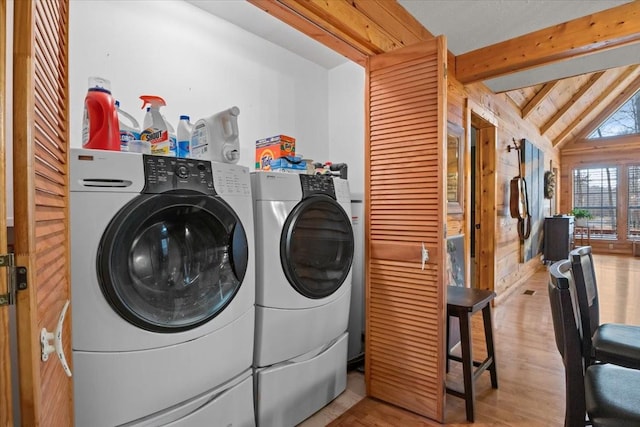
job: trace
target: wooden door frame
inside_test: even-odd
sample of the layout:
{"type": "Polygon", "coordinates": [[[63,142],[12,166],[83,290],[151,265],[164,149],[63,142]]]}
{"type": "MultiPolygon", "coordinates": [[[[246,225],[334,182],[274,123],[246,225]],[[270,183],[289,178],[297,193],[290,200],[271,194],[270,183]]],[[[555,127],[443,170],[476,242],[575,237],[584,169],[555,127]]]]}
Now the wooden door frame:
{"type": "MultiPolygon", "coordinates": [[[[8,27],[7,22],[7,0],[0,0],[0,22],[3,28],[0,32],[0,72],[0,190],[0,209],[2,213],[0,217],[0,253],[7,254],[7,226],[6,203],[6,132],[6,91],[7,75],[6,71],[7,55],[6,48],[8,27]]],[[[14,420],[13,409],[13,396],[10,343],[9,306],[0,307],[0,361],[0,396],[0,426],[6,426],[13,425],[14,420]]],[[[7,293],[7,282],[4,270],[0,270],[0,294],[7,293]]]]}
{"type": "MultiPolygon", "coordinates": [[[[473,281],[475,287],[484,289],[495,290],[496,252],[497,210],[496,202],[497,188],[497,142],[498,120],[490,111],[469,99],[466,111],[467,131],[467,140],[471,140],[470,134],[472,126],[477,129],[476,148],[476,165],[471,165],[476,168],[476,195],[475,200],[476,206],[470,206],[469,209],[476,209],[476,223],[481,225],[476,234],[475,256],[476,260],[475,277],[473,281]]],[[[470,227],[475,227],[475,224],[470,224],[470,227]]]]}

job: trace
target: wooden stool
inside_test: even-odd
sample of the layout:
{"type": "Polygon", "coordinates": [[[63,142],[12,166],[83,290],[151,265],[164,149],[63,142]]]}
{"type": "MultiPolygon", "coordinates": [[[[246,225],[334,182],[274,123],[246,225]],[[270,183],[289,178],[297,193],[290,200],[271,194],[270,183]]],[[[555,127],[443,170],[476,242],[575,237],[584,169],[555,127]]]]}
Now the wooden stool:
{"type": "Polygon", "coordinates": [[[446,393],[465,399],[467,421],[474,422],[474,403],[475,397],[474,382],[486,369],[490,371],[492,388],[498,388],[496,361],[494,352],[493,333],[491,314],[491,302],[497,295],[492,291],[472,288],[453,286],[447,286],[447,357],[446,364],[448,372],[449,360],[462,362],[463,368],[464,391],[460,392],[447,386],[446,393]],[[471,316],[482,309],[486,345],[487,349],[487,357],[483,362],[474,361],[472,352],[471,316]],[[449,345],[449,315],[459,318],[461,339],[461,357],[450,354],[449,345]]]}

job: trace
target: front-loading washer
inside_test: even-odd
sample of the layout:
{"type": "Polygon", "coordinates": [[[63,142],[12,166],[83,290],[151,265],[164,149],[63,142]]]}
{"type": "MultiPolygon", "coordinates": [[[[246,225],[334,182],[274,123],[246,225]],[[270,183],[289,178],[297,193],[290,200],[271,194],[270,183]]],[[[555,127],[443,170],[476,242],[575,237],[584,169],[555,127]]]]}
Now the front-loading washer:
{"type": "Polygon", "coordinates": [[[70,185],[72,332],[75,421],[77,425],[105,426],[126,425],[200,425],[191,421],[203,417],[234,425],[254,425],[252,374],[255,286],[252,200],[248,168],[206,161],[97,150],[72,149],[70,160],[70,185]]]}
{"type": "Polygon", "coordinates": [[[293,426],[322,407],[346,388],[347,332],[351,291],[351,268],[354,252],[354,239],[351,221],[351,202],[348,181],[325,175],[305,175],[271,172],[253,172],[251,176],[256,232],[256,323],[254,356],[257,424],[261,426],[293,426]]]}

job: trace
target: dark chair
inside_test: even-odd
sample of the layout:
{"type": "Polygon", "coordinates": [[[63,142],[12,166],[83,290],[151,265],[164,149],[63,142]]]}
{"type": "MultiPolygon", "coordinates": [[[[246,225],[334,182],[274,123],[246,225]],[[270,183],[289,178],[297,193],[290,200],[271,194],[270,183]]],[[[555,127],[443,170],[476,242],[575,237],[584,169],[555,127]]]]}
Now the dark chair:
{"type": "Polygon", "coordinates": [[[570,256],[582,322],[582,327],[585,332],[583,351],[588,364],[592,364],[597,362],[610,363],[640,370],[640,326],[615,323],[600,324],[599,313],[599,304],[597,284],[591,246],[583,246],[570,251],[570,256]]]}
{"type": "Polygon", "coordinates": [[[640,371],[609,364],[603,364],[587,366],[583,351],[583,341],[582,324],[578,307],[576,288],[571,269],[571,261],[564,260],[554,263],[550,268],[549,297],[557,348],[562,358],[565,370],[565,427],[581,427],[586,425],[585,413],[594,427],[607,427],[640,426],[640,371]]]}

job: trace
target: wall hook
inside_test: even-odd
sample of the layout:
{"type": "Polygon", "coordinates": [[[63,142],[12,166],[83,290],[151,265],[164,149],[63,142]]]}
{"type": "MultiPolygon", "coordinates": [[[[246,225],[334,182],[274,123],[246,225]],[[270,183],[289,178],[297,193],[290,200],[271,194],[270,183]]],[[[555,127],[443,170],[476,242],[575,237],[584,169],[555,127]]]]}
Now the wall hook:
{"type": "Polygon", "coordinates": [[[509,145],[507,147],[508,152],[511,152],[512,149],[517,150],[519,151],[521,148],[521,144],[518,143],[515,139],[516,138],[512,138],[513,144],[513,146],[509,145]]]}

